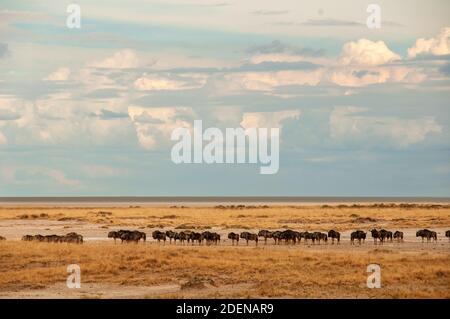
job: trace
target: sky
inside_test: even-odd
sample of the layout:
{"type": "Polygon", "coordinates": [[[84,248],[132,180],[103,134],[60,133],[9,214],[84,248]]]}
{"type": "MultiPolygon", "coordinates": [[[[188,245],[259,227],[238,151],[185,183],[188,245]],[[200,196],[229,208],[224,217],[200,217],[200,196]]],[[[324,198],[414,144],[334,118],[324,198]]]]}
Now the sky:
{"type": "Polygon", "coordinates": [[[76,1],[81,10],[81,28],[67,28],[68,1],[0,0],[0,196],[426,196],[449,197],[450,190],[450,1],[376,1],[381,10],[381,28],[367,28],[367,6],[375,1],[325,0],[307,1],[289,0],[267,1],[242,0],[76,1]],[[194,120],[203,120],[203,127],[233,128],[251,125],[280,129],[280,170],[274,175],[259,175],[260,164],[174,164],[171,159],[171,132],[178,127],[191,128],[194,120]]]}

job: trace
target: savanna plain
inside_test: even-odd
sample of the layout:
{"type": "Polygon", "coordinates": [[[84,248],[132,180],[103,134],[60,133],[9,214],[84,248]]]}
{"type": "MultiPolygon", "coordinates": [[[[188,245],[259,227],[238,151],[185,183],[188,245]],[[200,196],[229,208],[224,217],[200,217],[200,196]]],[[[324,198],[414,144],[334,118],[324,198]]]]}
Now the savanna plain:
{"type": "Polygon", "coordinates": [[[0,235],[7,239],[0,242],[0,298],[450,298],[450,241],[444,234],[450,227],[450,206],[446,204],[418,204],[270,205],[253,205],[169,206],[86,207],[26,206],[0,206],[0,235]],[[304,243],[275,245],[270,238],[266,245],[261,238],[259,243],[240,241],[238,247],[226,238],[229,232],[257,232],[262,229],[275,230],[319,231],[324,232],[334,229],[342,234],[340,243],[304,243]],[[150,236],[154,230],[174,230],[214,231],[222,236],[218,245],[159,243],[150,236]],[[20,240],[25,235],[63,235],[70,232],[76,232],[84,236],[84,244],[30,242],[20,240]],[[121,244],[107,237],[108,232],[121,229],[138,230],[147,233],[147,242],[121,244]],[[373,228],[405,232],[404,242],[394,241],[375,246],[369,232],[373,228]],[[66,284],[69,264],[78,264],[81,270],[81,289],[69,289],[66,284]],[[378,264],[381,268],[381,288],[369,289],[367,285],[368,264],[378,264]],[[427,243],[416,237],[416,231],[425,228],[437,231],[438,241],[427,243]],[[360,245],[350,243],[350,233],[358,229],[367,232],[367,239],[360,245]]]}

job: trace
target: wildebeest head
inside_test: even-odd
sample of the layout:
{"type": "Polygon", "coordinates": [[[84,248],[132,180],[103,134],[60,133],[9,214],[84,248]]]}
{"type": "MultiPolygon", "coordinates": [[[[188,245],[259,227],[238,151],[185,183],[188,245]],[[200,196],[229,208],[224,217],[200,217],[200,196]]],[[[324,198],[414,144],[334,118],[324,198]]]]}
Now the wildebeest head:
{"type": "Polygon", "coordinates": [[[117,231],[110,231],[108,234],[108,238],[118,238],[119,236],[117,231]]]}

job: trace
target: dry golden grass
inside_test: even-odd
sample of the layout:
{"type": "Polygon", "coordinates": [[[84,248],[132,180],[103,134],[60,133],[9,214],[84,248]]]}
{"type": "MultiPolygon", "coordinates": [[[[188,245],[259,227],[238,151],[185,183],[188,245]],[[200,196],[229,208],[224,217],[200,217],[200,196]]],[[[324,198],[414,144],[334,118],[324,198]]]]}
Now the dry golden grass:
{"type": "Polygon", "coordinates": [[[0,219],[45,219],[66,221],[71,219],[99,224],[155,228],[169,227],[202,228],[214,227],[227,228],[282,228],[326,230],[333,228],[340,231],[366,227],[407,228],[423,228],[450,227],[450,208],[446,206],[442,208],[416,207],[410,208],[394,207],[388,208],[358,207],[284,206],[274,206],[266,208],[225,209],[208,207],[171,208],[165,207],[138,207],[134,208],[114,207],[60,207],[0,207],[0,219]]]}
{"type": "Polygon", "coordinates": [[[239,298],[256,297],[335,298],[362,297],[373,298],[450,298],[450,256],[448,252],[394,252],[384,248],[359,250],[320,251],[290,247],[275,249],[249,247],[161,246],[155,244],[139,245],[116,245],[108,243],[91,243],[82,245],[37,243],[9,241],[0,243],[0,293],[49,287],[57,283],[64,283],[67,277],[66,266],[75,262],[81,266],[82,283],[106,283],[121,286],[147,286],[174,283],[187,288],[174,293],[161,295],[157,297],[235,297],[239,298]],[[380,263],[382,271],[382,289],[368,289],[366,285],[366,268],[369,263],[380,263]],[[215,290],[207,289],[203,284],[219,288],[215,290]]]}

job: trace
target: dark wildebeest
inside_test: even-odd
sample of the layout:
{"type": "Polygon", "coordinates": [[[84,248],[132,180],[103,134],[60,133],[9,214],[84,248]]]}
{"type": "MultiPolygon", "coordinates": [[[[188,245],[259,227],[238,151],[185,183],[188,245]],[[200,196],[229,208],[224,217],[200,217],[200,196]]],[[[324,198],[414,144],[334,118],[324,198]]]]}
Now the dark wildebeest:
{"type": "Polygon", "coordinates": [[[0,237],[0,241],[4,241],[7,239],[5,237],[1,236],[0,237]]]}
{"type": "Polygon", "coordinates": [[[267,238],[272,238],[272,232],[268,230],[262,230],[258,232],[258,236],[264,238],[264,243],[267,244],[267,238]]]}
{"type": "Polygon", "coordinates": [[[395,231],[393,235],[393,238],[397,239],[398,242],[402,242],[403,240],[404,235],[403,232],[399,231],[395,231]]]}
{"type": "Polygon", "coordinates": [[[371,232],[371,234],[374,240],[374,244],[376,245],[377,243],[377,239],[382,243],[384,239],[384,237],[382,237],[381,231],[375,230],[377,229],[372,229],[371,232]]]}
{"type": "Polygon", "coordinates": [[[240,244],[239,243],[239,238],[240,238],[239,234],[232,232],[231,231],[228,235],[228,239],[231,239],[232,240],[232,244],[233,246],[235,241],[236,241],[236,245],[240,244]]]}
{"type": "Polygon", "coordinates": [[[449,238],[449,242],[450,240],[450,230],[448,230],[445,232],[445,236],[449,238]]]}
{"type": "Polygon", "coordinates": [[[79,244],[83,243],[83,236],[74,232],[73,232],[66,234],[67,235],[61,237],[61,241],[64,242],[71,243],[75,243],[79,244]]]}
{"type": "Polygon", "coordinates": [[[272,237],[274,240],[275,244],[280,244],[282,237],[281,239],[282,235],[282,232],[280,231],[275,231],[272,233],[272,237]]]}
{"type": "Polygon", "coordinates": [[[119,238],[120,238],[120,237],[117,231],[110,231],[107,236],[108,238],[112,238],[114,239],[114,243],[116,243],[116,239],[119,238]]]}
{"type": "Polygon", "coordinates": [[[350,238],[351,236],[351,244],[354,245],[354,241],[355,239],[358,240],[358,241],[361,246],[361,241],[364,241],[366,237],[366,233],[360,230],[359,230],[352,232],[350,238]]]}
{"type": "Polygon", "coordinates": [[[138,243],[140,239],[142,239],[144,243],[146,240],[146,234],[143,232],[142,232],[135,230],[136,231],[131,231],[125,236],[124,240],[129,241],[133,241],[136,243],[138,243]]]}
{"type": "Polygon", "coordinates": [[[169,239],[169,240],[170,245],[173,238],[176,244],[176,237],[177,233],[173,231],[169,230],[170,231],[166,231],[166,237],[170,238],[169,239]]]}
{"type": "Polygon", "coordinates": [[[201,233],[196,232],[192,232],[190,235],[190,239],[192,243],[193,246],[194,244],[194,242],[197,241],[199,245],[201,245],[203,241],[203,237],[201,233]]]}
{"type": "Polygon", "coordinates": [[[182,232],[185,234],[187,242],[189,243],[191,240],[191,236],[193,232],[189,230],[186,230],[182,232]]]}
{"type": "Polygon", "coordinates": [[[427,240],[427,242],[430,242],[432,240],[437,241],[437,233],[433,231],[431,231],[427,229],[423,229],[416,232],[416,237],[420,237],[422,238],[422,242],[424,242],[424,238],[428,239],[427,240]]]}
{"type": "Polygon", "coordinates": [[[319,244],[320,244],[320,242],[321,240],[325,242],[326,243],[327,243],[328,237],[326,233],[317,232],[319,244]]]}
{"type": "Polygon", "coordinates": [[[181,233],[177,233],[175,238],[174,238],[176,242],[177,238],[181,243],[182,244],[184,244],[185,240],[188,240],[188,235],[184,232],[179,232],[181,233]]]}
{"type": "Polygon", "coordinates": [[[328,237],[331,238],[332,238],[332,244],[334,244],[334,240],[336,239],[338,244],[340,243],[340,233],[334,230],[330,230],[328,233],[328,237]]]}
{"type": "Polygon", "coordinates": [[[303,233],[305,240],[305,244],[307,244],[308,240],[311,240],[314,245],[315,243],[315,242],[319,240],[319,233],[317,232],[309,233],[311,232],[305,232],[303,233]]]}
{"type": "Polygon", "coordinates": [[[48,235],[44,236],[45,238],[44,242],[61,242],[62,240],[61,236],[59,236],[54,234],[52,235],[48,235]]]}
{"type": "Polygon", "coordinates": [[[161,240],[164,242],[165,245],[166,238],[166,234],[164,232],[156,230],[152,234],[152,238],[158,241],[159,244],[161,240]]]}
{"type": "Polygon", "coordinates": [[[221,240],[220,234],[216,233],[213,233],[212,239],[213,241],[216,245],[219,244],[220,244],[220,238],[221,240]]]}
{"type": "Polygon", "coordinates": [[[25,235],[22,237],[22,241],[32,241],[34,239],[32,235],[25,235]]]}
{"type": "Polygon", "coordinates": [[[305,240],[305,245],[307,241],[307,238],[308,232],[299,232],[297,237],[299,241],[299,243],[301,243],[301,239],[304,238],[305,240]]]}
{"type": "Polygon", "coordinates": [[[255,241],[256,245],[258,245],[258,236],[259,235],[248,232],[243,232],[240,234],[240,238],[245,239],[248,246],[248,243],[250,240],[255,241]]]}
{"type": "Polygon", "coordinates": [[[391,231],[384,230],[386,229],[382,229],[379,231],[381,242],[383,243],[385,239],[391,241],[392,243],[393,235],[391,231]]]}
{"type": "Polygon", "coordinates": [[[220,236],[218,233],[206,231],[202,233],[202,237],[206,242],[208,245],[213,243],[217,245],[220,241],[220,236]]]}
{"type": "Polygon", "coordinates": [[[279,238],[285,241],[285,244],[287,244],[291,242],[294,244],[296,243],[297,237],[297,232],[290,230],[286,230],[282,232],[279,238]]]}
{"type": "Polygon", "coordinates": [[[138,231],[136,230],[132,231],[128,230],[119,230],[116,235],[118,235],[118,238],[120,238],[122,243],[125,241],[126,242],[130,242],[135,241],[133,242],[138,243],[140,239],[142,239],[144,243],[146,240],[146,234],[143,232],[138,231]]]}

